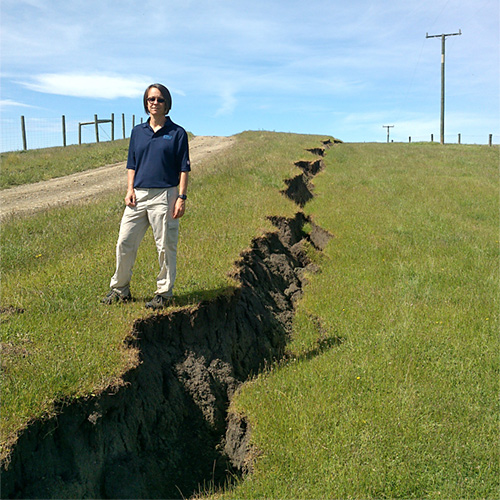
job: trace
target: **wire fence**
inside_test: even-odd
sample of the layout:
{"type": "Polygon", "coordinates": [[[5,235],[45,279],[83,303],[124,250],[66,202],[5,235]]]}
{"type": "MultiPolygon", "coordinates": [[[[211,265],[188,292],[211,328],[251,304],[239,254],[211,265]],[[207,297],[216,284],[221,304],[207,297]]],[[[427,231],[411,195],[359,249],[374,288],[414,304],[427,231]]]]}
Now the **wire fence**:
{"type": "MultiPolygon", "coordinates": [[[[99,117],[95,114],[93,119],[83,120],[79,118],[64,115],[57,117],[26,117],[22,116],[18,119],[3,118],[1,122],[0,145],[0,152],[6,152],[62,146],[78,144],[101,142],[128,138],[133,127],[137,124],[135,115],[127,117],[123,114],[119,115],[112,115],[108,117],[99,117]]],[[[144,121],[141,116],[140,122],[144,121]]]]}
{"type": "MultiPolygon", "coordinates": [[[[457,133],[459,134],[445,134],[444,141],[447,144],[478,144],[498,145],[500,136],[492,134],[478,135],[457,133]]],[[[408,142],[440,142],[440,135],[430,134],[425,136],[408,136],[408,142]]]]}
{"type": "MultiPolygon", "coordinates": [[[[91,119],[84,121],[80,118],[63,115],[58,117],[26,117],[22,116],[18,119],[2,118],[1,122],[0,145],[0,152],[5,152],[44,148],[89,143],[102,142],[128,138],[132,129],[136,123],[135,114],[127,117],[123,113],[119,115],[113,114],[109,117],[100,117],[96,115],[91,119]]],[[[479,135],[471,134],[449,134],[445,136],[445,144],[499,144],[500,135],[491,134],[479,135]]],[[[440,136],[431,133],[425,136],[408,136],[408,142],[440,142],[440,136]]],[[[401,142],[400,137],[394,142],[401,142]]],[[[144,121],[141,116],[140,122],[144,121]]]]}

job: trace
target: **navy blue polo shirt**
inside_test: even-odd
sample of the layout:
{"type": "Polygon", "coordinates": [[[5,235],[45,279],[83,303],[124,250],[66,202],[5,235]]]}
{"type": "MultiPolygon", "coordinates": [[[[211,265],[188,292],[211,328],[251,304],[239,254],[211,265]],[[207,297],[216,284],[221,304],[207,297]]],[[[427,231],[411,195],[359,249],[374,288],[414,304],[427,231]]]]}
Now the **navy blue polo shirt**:
{"type": "Polygon", "coordinates": [[[180,172],[187,172],[191,170],[190,165],[187,133],[183,128],[176,124],[167,115],[165,125],[155,133],[148,122],[137,125],[133,128],[130,141],[127,164],[127,169],[135,170],[134,188],[165,188],[174,187],[179,184],[180,172]]]}

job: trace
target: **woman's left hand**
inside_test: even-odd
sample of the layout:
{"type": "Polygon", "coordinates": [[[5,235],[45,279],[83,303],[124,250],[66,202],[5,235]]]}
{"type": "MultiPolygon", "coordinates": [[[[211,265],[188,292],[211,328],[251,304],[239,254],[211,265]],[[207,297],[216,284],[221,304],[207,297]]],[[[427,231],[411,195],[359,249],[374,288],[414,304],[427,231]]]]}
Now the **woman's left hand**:
{"type": "Polygon", "coordinates": [[[180,218],[184,215],[185,209],[185,200],[180,199],[182,198],[177,198],[174,208],[173,214],[173,218],[176,219],[180,218]]]}

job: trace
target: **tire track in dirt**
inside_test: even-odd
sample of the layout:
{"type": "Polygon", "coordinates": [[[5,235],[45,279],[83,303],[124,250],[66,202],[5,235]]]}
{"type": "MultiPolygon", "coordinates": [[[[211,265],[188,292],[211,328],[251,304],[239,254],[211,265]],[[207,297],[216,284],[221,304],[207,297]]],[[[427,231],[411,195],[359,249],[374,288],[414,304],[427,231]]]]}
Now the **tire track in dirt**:
{"type": "MultiPolygon", "coordinates": [[[[85,171],[63,177],[16,187],[0,191],[0,219],[31,214],[52,207],[85,201],[107,192],[118,190],[126,191],[126,161],[85,171]]],[[[206,136],[197,136],[189,141],[191,164],[196,168],[203,160],[232,146],[236,141],[236,137],[206,136]]]]}

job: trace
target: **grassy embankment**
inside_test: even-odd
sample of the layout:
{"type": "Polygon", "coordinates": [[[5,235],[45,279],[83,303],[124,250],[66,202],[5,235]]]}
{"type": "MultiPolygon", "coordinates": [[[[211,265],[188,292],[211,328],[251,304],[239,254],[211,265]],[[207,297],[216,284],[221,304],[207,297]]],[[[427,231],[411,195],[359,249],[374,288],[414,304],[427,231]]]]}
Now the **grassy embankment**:
{"type": "MultiPolygon", "coordinates": [[[[498,148],[422,144],[338,145],[326,156],[327,169],[314,179],[316,197],[305,210],[335,235],[322,256],[317,256],[323,272],[311,277],[296,318],[290,361],[257,378],[242,390],[232,408],[249,416],[253,429],[253,441],[261,452],[253,475],[222,496],[229,498],[498,498],[498,311],[498,148]]],[[[124,307],[102,308],[97,302],[104,292],[114,265],[114,246],[121,212],[123,192],[86,206],[59,210],[6,224],[2,233],[3,305],[11,307],[4,324],[3,429],[4,439],[28,420],[50,410],[55,397],[79,397],[107,384],[135,359],[120,347],[133,319],[144,315],[142,299],[149,297],[156,271],[153,243],[147,235],[135,271],[133,292],[141,301],[124,307]]],[[[270,228],[265,214],[291,215],[296,208],[276,192],[283,187],[282,179],[297,174],[292,162],[309,156],[302,149],[318,145],[319,138],[282,134],[246,133],[240,136],[237,148],[193,173],[188,210],[181,229],[178,293],[181,306],[234,287],[226,272],[254,235],[270,228]]]]}
{"type": "Polygon", "coordinates": [[[37,182],[59,177],[126,160],[129,140],[125,139],[94,144],[72,145],[65,147],[57,147],[5,153],[0,154],[1,169],[0,182],[0,189],[37,182]]]}
{"type": "Polygon", "coordinates": [[[327,169],[314,180],[316,197],[306,208],[319,225],[335,234],[321,259],[322,273],[312,276],[296,315],[294,340],[289,347],[295,358],[246,385],[233,403],[233,411],[248,415],[253,429],[253,442],[260,451],[254,474],[218,498],[499,498],[499,395],[498,278],[499,234],[498,147],[471,146],[343,144],[328,152],[327,169]]]}
{"type": "MultiPolygon", "coordinates": [[[[97,392],[117,379],[136,360],[133,352],[121,346],[135,319],[145,316],[144,301],[152,297],[157,271],[157,258],[151,233],[145,236],[134,271],[132,290],[136,303],[106,307],[100,304],[114,270],[115,248],[123,205],[124,190],[93,202],[55,209],[30,217],[6,221],[2,225],[2,296],[2,408],[1,429],[3,446],[30,420],[52,412],[54,400],[75,398],[97,392]]],[[[241,251],[248,247],[253,238],[273,228],[265,216],[272,214],[292,216],[296,210],[295,205],[277,192],[285,187],[283,180],[299,173],[293,162],[314,157],[304,149],[318,146],[324,137],[256,132],[239,135],[235,146],[199,166],[191,174],[187,212],[182,221],[179,245],[178,280],[176,284],[177,303],[182,307],[229,291],[237,284],[227,276],[241,251]]],[[[40,159],[35,157],[33,169],[39,169],[40,159]]]]}

